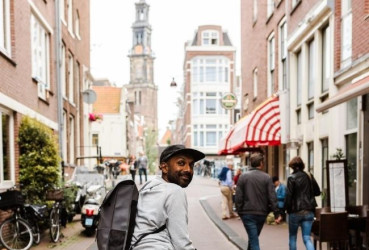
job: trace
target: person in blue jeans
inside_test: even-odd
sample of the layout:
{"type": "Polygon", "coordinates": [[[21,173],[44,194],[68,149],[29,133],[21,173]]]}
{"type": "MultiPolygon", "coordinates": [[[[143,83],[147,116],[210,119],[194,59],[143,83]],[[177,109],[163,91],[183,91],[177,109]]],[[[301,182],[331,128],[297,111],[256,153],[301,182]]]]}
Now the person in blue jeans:
{"type": "Polygon", "coordinates": [[[267,216],[270,211],[274,212],[275,222],[279,223],[281,219],[277,205],[277,202],[275,190],[271,177],[263,171],[264,165],[264,158],[263,154],[258,152],[259,153],[253,153],[250,157],[251,169],[240,176],[237,183],[235,199],[236,209],[243,223],[248,235],[248,250],[260,250],[259,241],[259,237],[267,216]]]}
{"type": "Polygon", "coordinates": [[[296,243],[298,228],[301,227],[303,241],[307,250],[314,250],[314,246],[311,240],[310,234],[314,218],[314,212],[317,205],[315,198],[315,196],[320,195],[320,189],[312,174],[304,172],[305,165],[300,157],[296,156],[289,162],[289,166],[293,171],[287,180],[287,190],[285,202],[285,207],[288,213],[289,235],[289,250],[296,250],[296,243]]]}
{"type": "Polygon", "coordinates": [[[285,201],[286,193],[286,186],[282,183],[280,181],[278,176],[274,176],[272,179],[272,180],[274,184],[277,198],[278,203],[278,207],[281,217],[282,215],[282,220],[285,220],[284,199],[285,201]]]}

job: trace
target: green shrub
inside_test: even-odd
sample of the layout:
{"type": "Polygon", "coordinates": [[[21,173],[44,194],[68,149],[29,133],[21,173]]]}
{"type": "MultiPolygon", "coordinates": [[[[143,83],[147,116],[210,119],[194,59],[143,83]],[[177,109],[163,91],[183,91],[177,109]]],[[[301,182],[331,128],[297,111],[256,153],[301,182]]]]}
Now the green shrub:
{"type": "Polygon", "coordinates": [[[57,139],[53,132],[50,128],[34,119],[29,117],[24,117],[21,122],[18,141],[20,153],[19,161],[20,173],[19,180],[20,178],[21,189],[26,198],[26,202],[37,204],[45,204],[45,192],[60,184],[60,176],[58,148],[57,139]]]}

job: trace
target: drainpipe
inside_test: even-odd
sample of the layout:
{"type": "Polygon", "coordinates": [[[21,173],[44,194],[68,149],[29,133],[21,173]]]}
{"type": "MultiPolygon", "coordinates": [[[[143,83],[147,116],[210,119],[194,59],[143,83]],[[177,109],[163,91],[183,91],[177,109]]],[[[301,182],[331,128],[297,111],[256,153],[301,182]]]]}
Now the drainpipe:
{"type": "Polygon", "coordinates": [[[55,0],[55,53],[56,57],[55,62],[55,67],[57,91],[57,107],[58,123],[59,149],[61,161],[60,169],[61,175],[61,180],[64,181],[64,163],[63,158],[64,154],[63,149],[63,133],[64,129],[63,112],[63,101],[61,83],[61,76],[60,63],[62,62],[61,57],[61,30],[60,7],[60,0],[55,0]]]}

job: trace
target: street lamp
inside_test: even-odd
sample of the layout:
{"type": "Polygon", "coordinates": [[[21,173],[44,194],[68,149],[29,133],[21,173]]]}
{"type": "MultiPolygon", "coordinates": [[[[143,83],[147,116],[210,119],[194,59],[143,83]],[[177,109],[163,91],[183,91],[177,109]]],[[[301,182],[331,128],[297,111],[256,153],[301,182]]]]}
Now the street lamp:
{"type": "Polygon", "coordinates": [[[177,85],[175,81],[174,82],[174,78],[173,76],[172,81],[170,84],[170,87],[177,87],[177,85]]]}

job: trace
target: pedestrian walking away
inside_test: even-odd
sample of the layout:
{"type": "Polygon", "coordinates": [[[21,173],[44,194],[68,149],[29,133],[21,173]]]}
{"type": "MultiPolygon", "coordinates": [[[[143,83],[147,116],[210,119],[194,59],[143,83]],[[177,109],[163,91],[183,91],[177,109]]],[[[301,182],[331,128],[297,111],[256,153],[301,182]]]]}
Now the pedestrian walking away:
{"type": "Polygon", "coordinates": [[[183,188],[187,187],[192,182],[194,163],[206,157],[202,152],[189,148],[187,148],[183,145],[171,145],[164,149],[160,157],[159,167],[162,173],[161,177],[157,176],[145,184],[140,190],[137,209],[136,223],[132,240],[133,250],[159,249],[174,250],[174,249],[187,250],[193,250],[195,249],[189,237],[188,228],[188,206],[186,194],[183,188]],[[139,241],[138,239],[145,234],[147,235],[139,241]]]}
{"type": "Polygon", "coordinates": [[[141,185],[142,183],[142,177],[144,174],[145,180],[146,183],[147,181],[147,170],[148,160],[146,156],[145,156],[143,152],[140,152],[140,156],[138,160],[139,173],[140,183],[141,185]]]}
{"type": "Polygon", "coordinates": [[[274,184],[277,198],[278,204],[278,208],[283,221],[284,219],[285,221],[285,212],[284,203],[286,195],[286,186],[282,183],[280,181],[278,176],[274,176],[272,179],[274,184]]]}
{"type": "Polygon", "coordinates": [[[298,228],[301,227],[303,241],[307,250],[314,250],[314,246],[311,240],[310,234],[314,218],[314,212],[317,205],[315,197],[321,194],[320,189],[313,175],[304,171],[305,166],[304,163],[300,157],[296,156],[289,162],[289,166],[293,171],[287,180],[287,191],[285,205],[288,214],[289,234],[289,250],[296,250],[296,244],[298,228]]]}
{"type": "Polygon", "coordinates": [[[135,182],[135,176],[137,171],[138,165],[138,161],[137,161],[135,156],[133,155],[132,155],[129,160],[129,170],[133,181],[135,182]]]}
{"type": "Polygon", "coordinates": [[[237,217],[237,216],[233,211],[233,201],[232,197],[233,191],[233,183],[232,174],[233,164],[234,163],[230,162],[226,164],[228,165],[223,167],[219,175],[218,176],[220,188],[220,190],[222,194],[222,219],[224,220],[237,217]]]}
{"type": "Polygon", "coordinates": [[[253,153],[250,157],[251,168],[245,173],[240,176],[237,184],[236,193],[236,209],[242,220],[248,236],[248,250],[260,250],[259,237],[269,211],[273,212],[276,219],[275,222],[279,223],[281,219],[277,205],[277,200],[272,178],[266,173],[262,171],[264,167],[264,158],[263,154],[258,152],[259,153],[253,153]]]}

